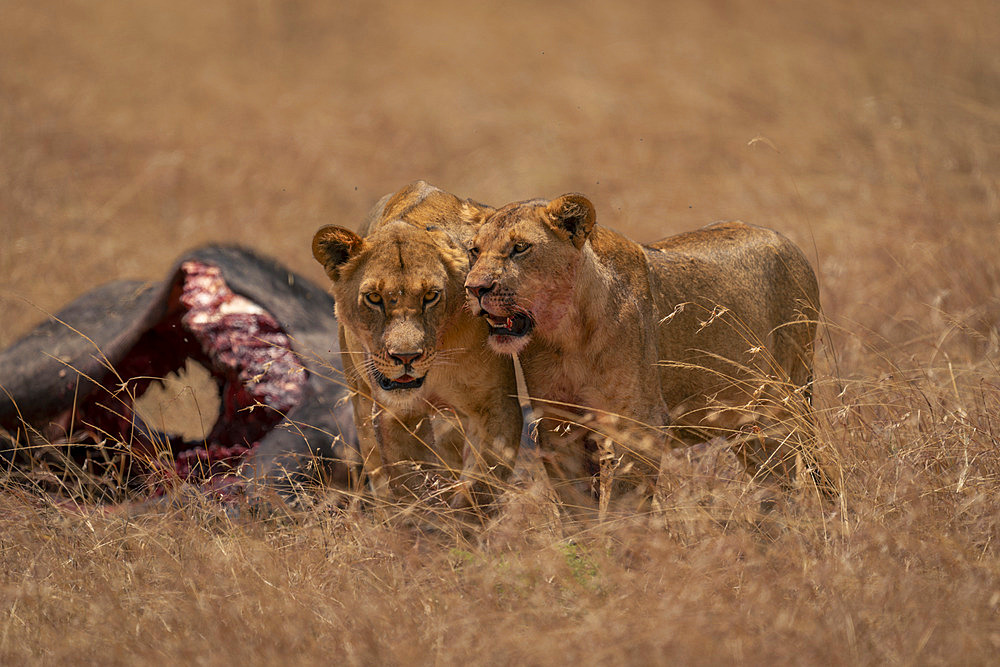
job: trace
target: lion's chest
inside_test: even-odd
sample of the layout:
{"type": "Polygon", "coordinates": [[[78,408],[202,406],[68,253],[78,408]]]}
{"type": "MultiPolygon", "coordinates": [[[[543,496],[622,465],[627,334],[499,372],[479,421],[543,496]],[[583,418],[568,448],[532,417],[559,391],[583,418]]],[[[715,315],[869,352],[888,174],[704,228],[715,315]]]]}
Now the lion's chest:
{"type": "Polygon", "coordinates": [[[666,423],[659,383],[655,365],[628,360],[629,355],[624,353],[619,345],[619,355],[614,354],[613,345],[599,351],[566,353],[555,348],[541,349],[537,347],[522,359],[528,392],[541,407],[551,406],[558,410],[573,407],[585,409],[592,408],[604,413],[613,413],[658,424],[666,423]],[[639,369],[648,367],[648,373],[642,373],[639,369]]]}
{"type": "Polygon", "coordinates": [[[603,407],[607,403],[609,396],[616,393],[614,388],[606,386],[604,374],[596,371],[589,364],[589,360],[576,358],[579,355],[563,354],[554,351],[534,355],[524,366],[526,383],[530,395],[544,402],[551,402],[563,407],[577,406],[584,407],[603,407]]]}

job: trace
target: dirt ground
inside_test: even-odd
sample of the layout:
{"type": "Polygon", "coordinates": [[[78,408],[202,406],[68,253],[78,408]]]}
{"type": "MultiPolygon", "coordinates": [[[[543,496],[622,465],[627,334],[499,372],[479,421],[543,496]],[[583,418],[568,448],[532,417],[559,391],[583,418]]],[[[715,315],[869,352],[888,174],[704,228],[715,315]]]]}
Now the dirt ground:
{"type": "Polygon", "coordinates": [[[309,252],[313,232],[326,223],[357,226],[376,198],[416,179],[491,204],[578,191],[592,198],[602,223],[644,242],[727,218],[773,227],[804,247],[819,275],[826,321],[818,356],[821,432],[845,475],[845,494],[837,512],[781,515],[782,539],[717,523],[699,532],[638,538],[633,527],[611,534],[616,548],[585,551],[583,539],[427,546],[362,518],[346,527],[318,517],[303,530],[213,526],[208,518],[154,526],[93,517],[65,519],[8,498],[0,593],[0,654],[15,662],[156,661],[165,656],[211,663],[295,656],[355,662],[661,662],[989,663],[1000,649],[1000,527],[995,500],[1000,492],[1000,12],[993,0],[804,3],[790,0],[681,2],[323,2],[319,0],[63,2],[6,1],[0,8],[0,342],[4,347],[77,295],[114,278],[161,279],[180,252],[207,242],[239,243],[265,251],[318,283],[325,278],[309,252]],[[186,568],[205,569],[229,584],[185,577],[186,568]],[[264,636],[229,645],[239,627],[264,636]],[[225,551],[232,567],[210,566],[225,551]],[[284,613],[296,624],[274,629],[284,613]]]}

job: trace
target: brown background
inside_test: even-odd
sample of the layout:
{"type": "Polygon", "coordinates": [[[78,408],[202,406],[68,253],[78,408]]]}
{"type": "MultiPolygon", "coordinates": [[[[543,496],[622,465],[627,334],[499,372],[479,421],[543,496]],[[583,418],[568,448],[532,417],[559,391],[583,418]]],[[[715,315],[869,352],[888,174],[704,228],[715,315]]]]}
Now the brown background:
{"type": "MultiPolygon", "coordinates": [[[[993,2],[684,3],[554,2],[194,2],[5,2],[0,28],[0,346],[87,288],[115,278],[160,278],[181,251],[209,241],[239,242],[268,252],[317,281],[324,279],[307,250],[313,231],[324,223],[356,225],[376,198],[417,178],[491,204],[579,190],[594,199],[601,222],[646,241],[729,217],[777,228],[803,246],[816,264],[830,321],[852,333],[873,331],[896,347],[936,335],[929,322],[939,311],[989,339],[998,322],[1000,185],[1000,13],[993,2]]],[[[952,354],[977,357],[985,348],[966,340],[952,354]]]]}
{"type": "Polygon", "coordinates": [[[1000,649],[1000,513],[1000,44],[997,0],[678,2],[382,2],[163,0],[49,2],[0,0],[0,345],[5,345],[76,295],[114,277],[160,279],[183,250],[211,241],[238,242],[266,251],[318,282],[324,278],[308,252],[311,235],[322,223],[358,224],[374,199],[417,178],[489,203],[584,191],[598,206],[599,221],[645,241],[728,217],[774,227],[801,244],[818,268],[827,321],[817,360],[817,450],[843,488],[833,501],[818,502],[807,484],[795,489],[764,517],[748,480],[679,467],[662,512],[579,529],[533,488],[511,490],[496,520],[471,536],[410,530],[379,513],[306,512],[291,521],[262,522],[224,515],[218,503],[177,502],[128,516],[123,508],[73,507],[6,484],[0,494],[0,663],[145,664],[466,664],[993,664],[1000,649]]]}

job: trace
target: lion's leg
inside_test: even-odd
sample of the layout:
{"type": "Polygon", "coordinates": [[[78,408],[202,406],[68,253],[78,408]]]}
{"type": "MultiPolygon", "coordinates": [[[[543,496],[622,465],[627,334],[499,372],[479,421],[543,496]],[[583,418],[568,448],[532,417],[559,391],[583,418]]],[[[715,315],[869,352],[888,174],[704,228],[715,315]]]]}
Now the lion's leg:
{"type": "Polygon", "coordinates": [[[741,391],[691,398],[674,411],[674,425],[680,429],[678,435],[686,445],[711,442],[718,438],[724,439],[748,475],[762,482],[789,487],[796,478],[804,440],[810,437],[812,433],[808,407],[803,397],[786,381],[775,381],[761,387],[759,394],[749,395],[741,391]]]}
{"type": "Polygon", "coordinates": [[[776,330],[774,357],[776,364],[786,372],[787,386],[775,388],[773,400],[779,415],[778,422],[784,424],[784,433],[777,436],[785,441],[775,447],[793,448],[794,456],[787,454],[782,458],[795,460],[795,465],[784,471],[788,476],[783,479],[786,483],[804,471],[810,475],[819,488],[825,492],[832,492],[834,487],[824,473],[821,463],[814,454],[817,446],[817,432],[813,410],[813,365],[815,341],[819,314],[814,304],[800,304],[799,308],[789,315],[790,323],[776,330]]]}
{"type": "Polygon", "coordinates": [[[372,421],[373,403],[364,391],[367,387],[361,390],[352,388],[353,394],[351,399],[356,428],[358,433],[359,449],[362,459],[362,468],[366,476],[370,491],[376,498],[384,495],[386,488],[386,479],[377,445],[372,421]]]}
{"type": "Polygon", "coordinates": [[[817,435],[812,403],[812,371],[813,343],[816,331],[815,313],[810,317],[796,313],[796,319],[775,331],[772,356],[775,366],[780,369],[778,378],[752,401],[758,418],[750,424],[740,426],[732,439],[734,451],[749,473],[764,481],[773,482],[786,487],[791,486],[803,474],[809,475],[819,488],[827,492],[832,489],[814,453],[817,445],[817,435]]]}
{"type": "Polygon", "coordinates": [[[661,459],[668,446],[667,441],[668,435],[659,429],[623,424],[619,420],[605,427],[612,437],[604,436],[604,446],[599,448],[601,479],[601,505],[606,508],[613,499],[616,505],[628,507],[640,507],[653,500],[658,481],[661,459]]]}
{"type": "Polygon", "coordinates": [[[484,348],[480,348],[467,356],[468,366],[461,375],[447,383],[442,382],[434,386],[435,392],[462,417],[465,438],[461,450],[461,461],[455,493],[448,503],[454,508],[462,509],[474,506],[484,509],[493,503],[502,491],[503,483],[511,476],[521,443],[523,420],[513,363],[509,357],[501,357],[484,348]]]}
{"type": "Polygon", "coordinates": [[[724,439],[748,474],[759,481],[786,485],[795,478],[797,432],[798,419],[786,409],[775,407],[782,405],[778,388],[765,395],[755,397],[732,395],[722,398],[716,395],[711,400],[687,401],[688,413],[678,416],[674,426],[682,428],[681,436],[685,445],[711,442],[718,438],[724,439]]]}
{"type": "Polygon", "coordinates": [[[638,426],[614,416],[587,414],[571,419],[567,413],[550,412],[538,422],[538,443],[540,456],[551,484],[564,506],[579,508],[590,507],[597,501],[599,516],[604,517],[612,507],[631,508],[641,506],[653,499],[662,455],[666,445],[666,436],[661,430],[638,426]]]}
{"type": "Polygon", "coordinates": [[[429,475],[433,475],[435,470],[443,467],[434,447],[432,422],[429,415],[417,412],[399,415],[390,413],[387,409],[376,406],[372,420],[379,453],[382,461],[382,468],[385,472],[390,495],[399,498],[417,498],[425,486],[429,475]]]}
{"type": "Polygon", "coordinates": [[[598,495],[599,513],[599,520],[604,521],[607,517],[609,507],[615,480],[615,474],[621,463],[621,457],[617,456],[612,442],[610,438],[605,437],[600,439],[597,449],[599,468],[598,495]]]}
{"type": "Polygon", "coordinates": [[[354,419],[359,441],[359,449],[362,459],[362,469],[367,477],[370,490],[375,497],[384,497],[387,492],[387,479],[378,450],[372,419],[374,405],[371,396],[371,389],[362,379],[362,371],[356,362],[357,355],[350,352],[359,349],[358,345],[342,325],[339,329],[339,340],[345,379],[350,388],[354,419]]]}
{"type": "Polygon", "coordinates": [[[597,443],[582,426],[580,417],[572,418],[569,412],[542,410],[542,417],[537,420],[535,427],[538,452],[550,484],[563,507],[578,509],[591,506],[598,492],[594,478],[599,472],[596,455],[597,443]]]}
{"type": "Polygon", "coordinates": [[[811,407],[805,397],[800,394],[789,394],[785,386],[775,387],[773,396],[758,411],[758,418],[751,423],[738,427],[729,439],[733,451],[748,473],[758,480],[788,488],[796,485],[806,475],[825,493],[832,490],[813,453],[816,447],[817,435],[811,407]],[[789,407],[775,408],[783,403],[789,407]]]}
{"type": "Polygon", "coordinates": [[[792,487],[797,481],[808,480],[825,495],[836,494],[836,485],[826,473],[820,459],[816,456],[817,435],[813,414],[809,409],[785,412],[776,417],[765,417],[744,429],[731,439],[733,450],[749,474],[764,481],[776,483],[784,487],[792,487]]]}
{"type": "Polygon", "coordinates": [[[502,491],[501,484],[511,476],[519,449],[523,425],[521,408],[514,395],[500,395],[488,402],[488,407],[483,413],[469,416],[469,440],[464,450],[459,491],[451,501],[453,507],[460,508],[472,505],[486,507],[493,504],[502,491]]]}
{"type": "Polygon", "coordinates": [[[460,476],[463,463],[463,453],[467,445],[467,427],[457,415],[450,411],[443,411],[433,415],[432,424],[433,438],[436,452],[440,459],[441,465],[450,476],[456,478],[460,476]]]}
{"type": "Polygon", "coordinates": [[[798,459],[795,448],[790,444],[791,433],[780,433],[780,429],[762,428],[755,423],[751,428],[733,438],[732,448],[741,464],[752,477],[767,483],[776,482],[786,486],[794,479],[798,459]]]}

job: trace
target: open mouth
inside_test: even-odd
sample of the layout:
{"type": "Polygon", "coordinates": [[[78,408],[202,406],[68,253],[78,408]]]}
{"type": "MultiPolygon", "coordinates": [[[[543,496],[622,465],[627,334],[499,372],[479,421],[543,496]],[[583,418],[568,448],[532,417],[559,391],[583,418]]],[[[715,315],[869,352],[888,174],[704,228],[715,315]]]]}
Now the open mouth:
{"type": "Polygon", "coordinates": [[[490,334],[498,336],[523,337],[529,334],[534,327],[534,323],[530,316],[525,313],[520,312],[516,312],[509,315],[503,316],[496,316],[486,313],[485,314],[488,323],[490,327],[490,334]]]}
{"type": "Polygon", "coordinates": [[[381,389],[388,391],[411,389],[415,389],[421,387],[425,381],[425,377],[415,378],[407,374],[401,376],[394,380],[390,379],[377,370],[373,368],[372,373],[377,383],[381,389]]]}

